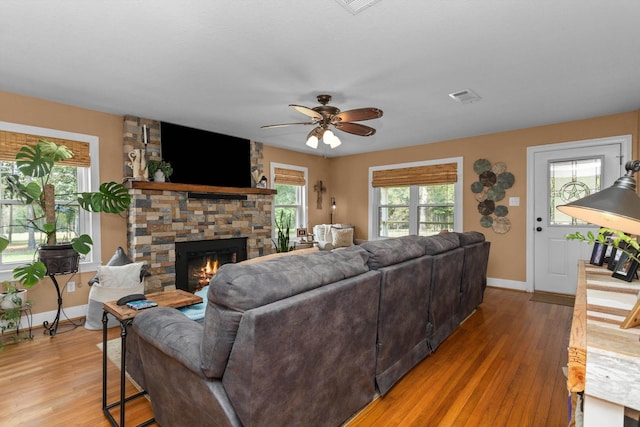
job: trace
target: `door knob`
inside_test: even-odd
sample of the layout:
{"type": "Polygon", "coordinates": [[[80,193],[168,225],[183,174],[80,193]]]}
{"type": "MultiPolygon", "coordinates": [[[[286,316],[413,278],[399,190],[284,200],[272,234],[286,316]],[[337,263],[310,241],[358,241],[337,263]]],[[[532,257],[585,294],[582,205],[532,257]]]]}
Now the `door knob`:
{"type": "Polygon", "coordinates": [[[536,220],[537,222],[541,222],[542,220],[542,218],[541,217],[537,217],[536,220]]]}
{"type": "Polygon", "coordinates": [[[536,230],[537,231],[539,232],[542,231],[542,227],[537,227],[536,230]]]}

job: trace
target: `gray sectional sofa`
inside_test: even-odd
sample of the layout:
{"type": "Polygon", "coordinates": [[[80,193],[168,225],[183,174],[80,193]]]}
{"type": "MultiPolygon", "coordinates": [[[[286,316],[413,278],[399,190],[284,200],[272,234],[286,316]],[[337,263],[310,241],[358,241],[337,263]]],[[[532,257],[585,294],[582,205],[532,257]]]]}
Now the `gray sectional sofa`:
{"type": "Polygon", "coordinates": [[[411,236],[368,242],[345,249],[287,256],[258,263],[223,265],[210,283],[204,321],[196,322],[171,308],[154,308],[137,316],[127,337],[127,372],[149,392],[156,421],[164,427],[190,425],[243,426],[339,426],[379,395],[384,396],[396,382],[438,347],[482,301],[490,244],[480,232],[466,232],[424,237],[411,236]]]}

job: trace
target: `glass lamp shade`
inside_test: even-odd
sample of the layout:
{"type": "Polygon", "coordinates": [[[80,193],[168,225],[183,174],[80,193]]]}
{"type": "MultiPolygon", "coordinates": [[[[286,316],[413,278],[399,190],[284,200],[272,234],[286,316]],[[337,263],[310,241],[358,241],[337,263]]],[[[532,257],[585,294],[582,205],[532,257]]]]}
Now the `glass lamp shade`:
{"type": "Polygon", "coordinates": [[[338,137],[334,135],[332,139],[330,140],[329,144],[332,149],[337,147],[341,145],[341,142],[339,138],[338,137]]]}
{"type": "Polygon", "coordinates": [[[331,130],[325,130],[324,134],[323,135],[323,142],[326,144],[330,145],[332,140],[335,136],[331,130]]]}
{"type": "Polygon", "coordinates": [[[318,137],[314,135],[312,135],[307,139],[306,144],[306,145],[314,149],[317,149],[318,145],[318,137]]]}
{"type": "Polygon", "coordinates": [[[616,180],[613,186],[594,194],[570,203],[556,207],[559,211],[576,218],[598,226],[621,231],[628,234],[640,235],[640,197],[635,193],[636,184],[635,179],[628,174],[616,180]]]}

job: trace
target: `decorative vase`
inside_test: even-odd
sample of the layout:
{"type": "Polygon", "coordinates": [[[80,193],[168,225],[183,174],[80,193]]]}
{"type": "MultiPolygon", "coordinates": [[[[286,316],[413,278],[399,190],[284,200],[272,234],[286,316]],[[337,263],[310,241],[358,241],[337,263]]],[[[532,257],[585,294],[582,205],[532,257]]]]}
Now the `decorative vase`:
{"type": "Polygon", "coordinates": [[[154,181],[159,182],[165,182],[165,176],[162,170],[156,170],[154,174],[154,181]]]}
{"type": "Polygon", "coordinates": [[[27,299],[26,297],[27,293],[27,289],[20,289],[15,295],[21,300],[20,304],[15,303],[12,299],[13,294],[11,294],[4,292],[0,294],[0,308],[5,309],[5,310],[14,308],[21,307],[25,304],[27,299]]]}

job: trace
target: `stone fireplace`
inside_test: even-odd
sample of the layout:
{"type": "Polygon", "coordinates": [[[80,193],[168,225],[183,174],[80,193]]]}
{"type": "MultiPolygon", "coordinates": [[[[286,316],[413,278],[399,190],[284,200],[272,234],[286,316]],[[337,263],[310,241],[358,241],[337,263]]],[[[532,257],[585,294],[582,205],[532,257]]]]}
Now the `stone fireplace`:
{"type": "MultiPolygon", "coordinates": [[[[129,256],[136,262],[143,262],[149,265],[150,276],[147,281],[153,281],[152,290],[183,288],[187,285],[176,283],[176,243],[223,240],[228,239],[242,239],[245,243],[245,257],[249,259],[269,254],[274,251],[271,239],[272,228],[271,221],[273,196],[276,191],[271,189],[218,187],[167,182],[155,182],[130,180],[125,182],[133,201],[129,207],[127,235],[129,256]]],[[[123,126],[123,166],[125,176],[131,176],[128,154],[132,149],[143,149],[148,159],[161,159],[160,125],[158,121],[125,115],[123,126]],[[150,130],[148,144],[144,144],[141,132],[144,123],[150,130]]],[[[263,144],[251,141],[251,167],[263,172],[263,144]]]]}
{"type": "Polygon", "coordinates": [[[246,189],[236,189],[221,187],[192,186],[183,184],[130,181],[125,184],[129,187],[132,198],[128,219],[128,252],[134,262],[144,262],[150,266],[149,271],[153,280],[159,281],[163,288],[174,287],[180,288],[185,285],[176,283],[176,243],[206,241],[214,241],[224,239],[242,239],[246,241],[246,258],[253,258],[272,253],[273,249],[271,238],[271,219],[272,201],[274,190],[250,188],[246,189]],[[192,192],[211,194],[211,198],[191,197],[192,192]],[[229,193],[246,193],[241,197],[223,197],[229,193]],[[219,194],[221,198],[214,198],[219,194]]]}

